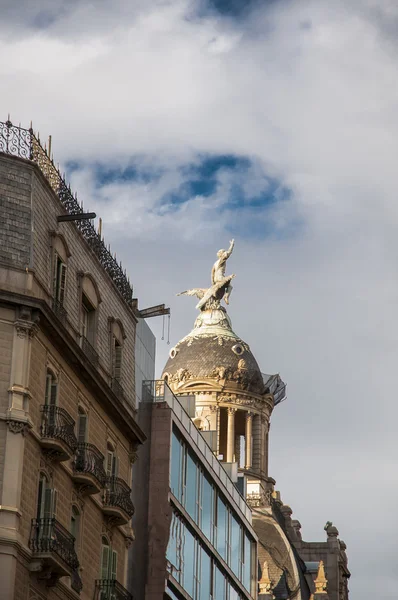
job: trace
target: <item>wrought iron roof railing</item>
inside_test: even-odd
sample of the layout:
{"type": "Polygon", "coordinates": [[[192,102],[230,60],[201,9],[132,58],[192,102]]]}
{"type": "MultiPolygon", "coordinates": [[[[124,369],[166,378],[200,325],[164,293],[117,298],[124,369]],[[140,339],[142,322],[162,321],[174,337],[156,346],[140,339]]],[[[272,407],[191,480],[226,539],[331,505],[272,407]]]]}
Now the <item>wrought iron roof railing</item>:
{"type": "MultiPolygon", "coordinates": [[[[46,148],[41,147],[40,137],[36,137],[32,128],[26,129],[12,124],[10,120],[0,123],[0,151],[8,155],[26,159],[36,163],[68,214],[79,214],[84,212],[76,197],[72,193],[71,189],[47,152],[46,148]]],[[[81,220],[74,222],[88,243],[103,267],[110,277],[126,302],[130,303],[133,295],[133,288],[125,272],[107,247],[90,220],[81,220]]]]}

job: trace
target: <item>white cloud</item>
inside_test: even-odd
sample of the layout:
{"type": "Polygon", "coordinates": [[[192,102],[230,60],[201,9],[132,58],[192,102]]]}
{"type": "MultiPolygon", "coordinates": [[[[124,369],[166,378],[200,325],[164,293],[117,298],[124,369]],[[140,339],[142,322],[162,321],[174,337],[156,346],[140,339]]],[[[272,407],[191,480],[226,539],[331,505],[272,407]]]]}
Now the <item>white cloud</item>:
{"type": "MultiPolygon", "coordinates": [[[[396,167],[398,145],[397,2],[300,0],[265,3],[243,23],[211,16],[196,19],[194,2],[105,2],[90,4],[82,1],[73,3],[35,3],[53,14],[48,28],[29,25],[39,19],[28,2],[24,29],[10,22],[19,35],[2,35],[0,61],[0,113],[36,126],[52,135],[56,158],[80,160],[85,167],[72,178],[87,208],[97,208],[104,218],[105,236],[125,260],[142,306],[164,302],[172,304],[172,341],[184,336],[194,319],[194,308],[189,299],[175,299],[175,293],[192,285],[206,285],[215,250],[227,243],[233,214],[226,212],[216,218],[214,206],[228,195],[228,174],[220,174],[218,192],[209,198],[193,198],[176,212],[160,210],[160,198],[183,181],[179,167],[197,159],[198,153],[234,153],[255,159],[246,187],[252,193],[263,185],[263,171],[293,191],[291,200],[280,205],[270,218],[281,224],[297,219],[303,223],[299,233],[287,239],[239,240],[229,268],[237,273],[230,312],[236,331],[247,339],[265,372],[279,372],[289,383],[289,400],[275,410],[272,426],[271,473],[303,527],[303,537],[323,539],[323,522],[332,518],[347,543],[352,572],[351,599],[395,598],[398,581],[391,566],[391,581],[368,577],[377,563],[381,571],[395,542],[391,518],[397,498],[395,423],[397,412],[394,389],[398,342],[396,307],[398,301],[396,167]],[[157,181],[115,182],[96,189],[90,162],[127,166],[131,157],[138,157],[142,164],[166,167],[157,181]],[[376,559],[368,548],[381,548],[376,559]]],[[[159,342],[159,366],[166,358],[167,346],[159,342]]]]}

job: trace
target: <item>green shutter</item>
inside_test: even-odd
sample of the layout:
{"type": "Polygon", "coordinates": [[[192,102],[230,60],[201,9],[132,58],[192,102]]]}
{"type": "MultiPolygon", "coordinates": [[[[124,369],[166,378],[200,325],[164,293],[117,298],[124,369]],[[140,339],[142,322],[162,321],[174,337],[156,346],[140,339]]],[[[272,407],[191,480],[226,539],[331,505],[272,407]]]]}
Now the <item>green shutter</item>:
{"type": "Polygon", "coordinates": [[[65,304],[64,303],[65,292],[66,278],[66,266],[65,264],[61,262],[60,265],[60,273],[59,277],[60,281],[59,282],[58,299],[61,305],[65,304]]]}
{"type": "Polygon", "coordinates": [[[79,414],[78,425],[78,442],[81,443],[85,443],[86,441],[87,421],[87,416],[83,414],[79,414]]]}
{"type": "Polygon", "coordinates": [[[109,576],[110,558],[110,550],[109,546],[105,545],[102,546],[101,567],[101,579],[106,580],[107,580],[109,576]]]}
{"type": "Polygon", "coordinates": [[[112,559],[110,567],[111,567],[109,577],[112,580],[116,580],[117,578],[117,553],[116,551],[112,551],[112,559]]]}

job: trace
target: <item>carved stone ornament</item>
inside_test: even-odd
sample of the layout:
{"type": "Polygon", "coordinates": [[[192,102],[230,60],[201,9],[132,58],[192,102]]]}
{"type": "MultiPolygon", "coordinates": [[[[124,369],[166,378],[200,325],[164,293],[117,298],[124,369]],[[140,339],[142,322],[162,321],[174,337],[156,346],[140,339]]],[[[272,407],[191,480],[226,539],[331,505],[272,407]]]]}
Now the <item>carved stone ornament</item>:
{"type": "Polygon", "coordinates": [[[131,464],[134,464],[136,461],[138,457],[138,449],[136,448],[137,449],[132,449],[129,453],[129,459],[131,464]]]}
{"type": "Polygon", "coordinates": [[[15,325],[17,333],[18,338],[23,339],[24,339],[28,336],[29,338],[33,338],[38,330],[38,326],[29,322],[30,323],[22,323],[20,322],[15,325]]]}
{"type": "Polygon", "coordinates": [[[18,434],[20,433],[24,436],[26,435],[30,428],[29,424],[24,421],[20,421],[10,420],[8,422],[7,420],[7,425],[10,432],[14,434],[18,434]]]}

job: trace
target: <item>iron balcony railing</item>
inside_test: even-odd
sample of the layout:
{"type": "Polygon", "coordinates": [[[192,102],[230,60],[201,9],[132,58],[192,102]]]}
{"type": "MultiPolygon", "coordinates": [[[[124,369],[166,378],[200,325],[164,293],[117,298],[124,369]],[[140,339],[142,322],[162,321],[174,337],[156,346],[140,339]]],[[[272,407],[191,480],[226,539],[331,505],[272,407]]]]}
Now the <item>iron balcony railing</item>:
{"type": "Polygon", "coordinates": [[[105,485],[106,475],[103,463],[104,463],[104,456],[93,444],[87,443],[78,443],[75,458],[73,464],[74,471],[81,473],[88,473],[94,476],[101,485],[102,487],[105,485]]]}
{"type": "Polygon", "coordinates": [[[74,547],[75,539],[55,518],[42,518],[40,519],[32,519],[31,535],[29,542],[29,546],[34,554],[54,554],[59,558],[72,570],[77,570],[79,563],[77,555],[74,547]]]}
{"type": "Polygon", "coordinates": [[[92,345],[88,340],[87,338],[83,336],[82,339],[82,347],[83,351],[89,359],[91,363],[95,366],[98,366],[99,360],[99,356],[98,354],[92,345]]]}
{"type": "Polygon", "coordinates": [[[111,388],[118,398],[123,399],[124,395],[123,387],[122,386],[119,380],[115,378],[112,378],[111,383],[111,388]]]}
{"type": "Polygon", "coordinates": [[[119,583],[115,580],[96,580],[96,588],[95,586],[96,593],[95,600],[134,600],[133,595],[129,592],[119,583]]]}
{"type": "Polygon", "coordinates": [[[52,303],[52,307],[54,312],[62,322],[65,322],[67,318],[67,312],[63,305],[59,300],[55,299],[53,299],[52,303]]]}
{"type": "Polygon", "coordinates": [[[130,496],[131,495],[131,491],[128,485],[121,479],[117,477],[110,477],[106,477],[105,488],[103,498],[103,502],[105,506],[119,508],[122,510],[131,518],[135,511],[135,509],[130,496]]]}
{"type": "MultiPolygon", "coordinates": [[[[62,204],[68,214],[79,214],[84,212],[83,206],[78,201],[65,181],[58,168],[56,168],[48,150],[42,147],[39,137],[35,136],[32,128],[26,129],[13,125],[9,119],[5,122],[0,122],[0,152],[29,160],[36,163],[62,204]]],[[[133,296],[133,290],[125,271],[106,246],[99,233],[97,233],[91,220],[85,220],[75,221],[75,225],[81,232],[100,262],[102,266],[112,279],[114,284],[126,302],[130,304],[133,296]]]]}
{"type": "Polygon", "coordinates": [[[68,446],[72,453],[74,453],[77,447],[77,441],[74,430],[75,422],[65,409],[54,405],[42,405],[41,410],[42,414],[41,433],[42,438],[57,440],[61,440],[68,446]]]}

